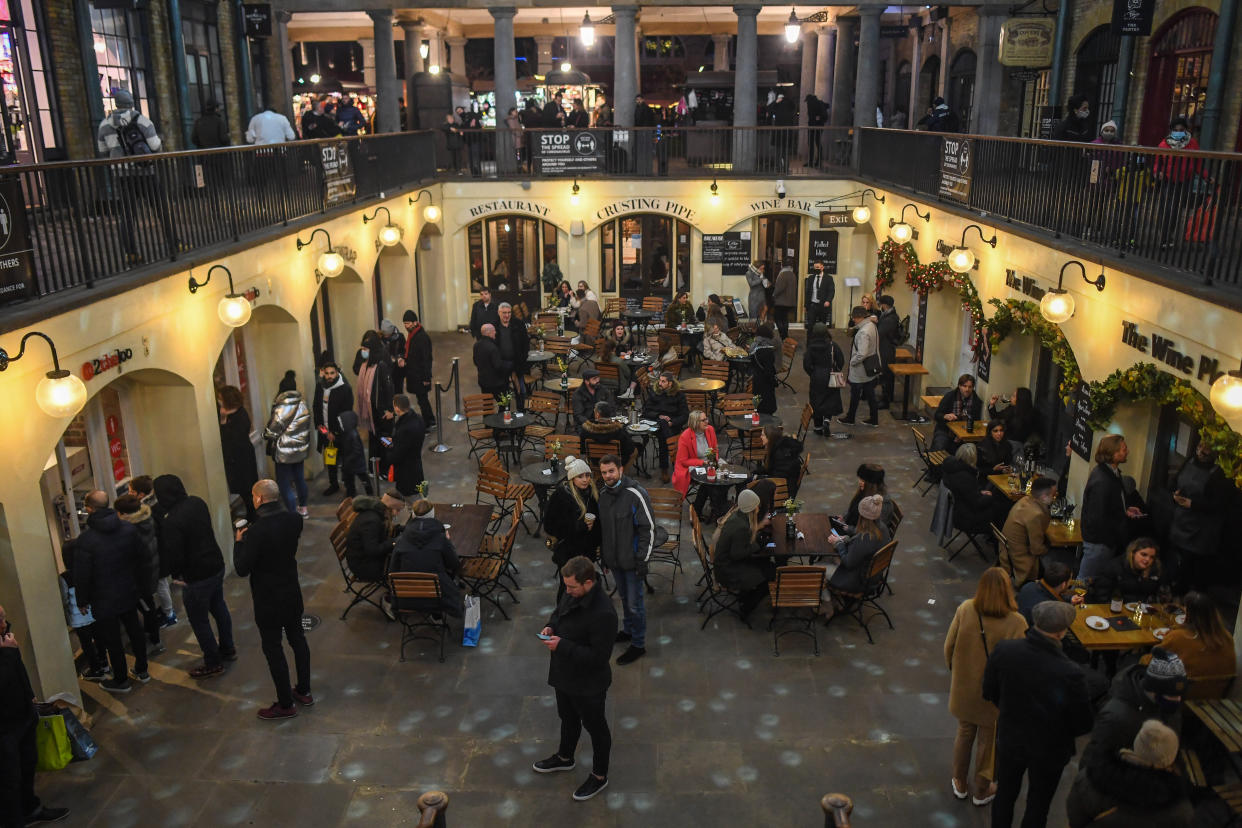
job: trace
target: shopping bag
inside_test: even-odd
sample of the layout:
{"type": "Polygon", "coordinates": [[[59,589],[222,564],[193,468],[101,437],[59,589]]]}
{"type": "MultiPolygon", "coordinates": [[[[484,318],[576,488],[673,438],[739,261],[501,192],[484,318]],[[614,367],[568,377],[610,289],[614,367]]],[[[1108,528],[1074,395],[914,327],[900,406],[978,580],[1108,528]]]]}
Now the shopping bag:
{"type": "Polygon", "coordinates": [[[36,734],[37,762],[37,771],[61,770],[73,760],[73,754],[64,719],[59,715],[41,716],[38,720],[36,734]]]}
{"type": "Polygon", "coordinates": [[[329,446],[324,449],[323,459],[325,466],[333,466],[337,465],[337,460],[338,450],[336,446],[329,446]]]}
{"type": "Polygon", "coordinates": [[[97,753],[98,747],[90,734],[70,709],[62,708],[57,712],[64,721],[74,761],[83,761],[91,759],[97,753]]]}
{"type": "Polygon", "coordinates": [[[473,595],[466,595],[464,601],[465,610],[464,617],[464,626],[462,646],[469,647],[474,647],[478,645],[481,633],[481,612],[480,597],[473,595]]]}
{"type": "Polygon", "coordinates": [[[1188,219],[1185,231],[1184,239],[1188,242],[1209,242],[1213,240],[1217,214],[1217,208],[1214,200],[1210,200],[1194,210],[1188,219]]]}
{"type": "Polygon", "coordinates": [[[828,386],[831,388],[845,388],[848,384],[844,372],[839,371],[835,371],[830,374],[828,386]]]}

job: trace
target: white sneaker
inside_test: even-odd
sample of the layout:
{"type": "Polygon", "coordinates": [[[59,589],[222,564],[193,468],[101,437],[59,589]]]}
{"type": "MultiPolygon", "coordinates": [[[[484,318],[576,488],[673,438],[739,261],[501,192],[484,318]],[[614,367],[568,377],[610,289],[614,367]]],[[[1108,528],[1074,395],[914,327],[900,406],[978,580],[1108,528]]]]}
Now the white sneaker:
{"type": "Polygon", "coordinates": [[[299,506],[297,509],[298,514],[302,517],[306,519],[309,515],[307,507],[299,506]]]}
{"type": "Polygon", "coordinates": [[[627,389],[626,391],[618,396],[618,399],[634,399],[634,394],[633,389],[627,389]]]}

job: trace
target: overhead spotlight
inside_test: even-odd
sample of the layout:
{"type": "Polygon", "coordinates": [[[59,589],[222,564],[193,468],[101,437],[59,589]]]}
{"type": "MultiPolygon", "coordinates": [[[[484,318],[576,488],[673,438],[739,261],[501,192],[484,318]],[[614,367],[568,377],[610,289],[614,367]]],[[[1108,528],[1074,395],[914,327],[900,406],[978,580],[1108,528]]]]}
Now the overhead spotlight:
{"type": "Polygon", "coordinates": [[[35,394],[36,403],[43,412],[52,417],[70,417],[76,414],[84,405],[88,395],[85,384],[81,379],[60,367],[57,353],[53,340],[47,335],[37,331],[30,331],[22,337],[18,355],[11,357],[0,347],[0,372],[6,370],[11,362],[21,359],[25,354],[27,341],[32,337],[44,338],[50,348],[53,364],[53,370],[46,373],[36,387],[35,394]]]}

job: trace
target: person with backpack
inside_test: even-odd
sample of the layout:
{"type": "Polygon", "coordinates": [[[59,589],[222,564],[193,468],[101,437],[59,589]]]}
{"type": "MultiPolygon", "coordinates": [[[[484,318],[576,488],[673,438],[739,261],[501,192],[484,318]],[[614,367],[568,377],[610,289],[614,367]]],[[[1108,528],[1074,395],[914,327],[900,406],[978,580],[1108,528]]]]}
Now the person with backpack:
{"type": "MultiPolygon", "coordinates": [[[[135,230],[144,207],[150,209],[161,223],[168,252],[175,252],[178,247],[157,166],[150,164],[118,164],[110,169],[116,180],[116,190],[122,233],[129,264],[139,264],[145,259],[138,247],[135,230]]],[[[153,122],[135,108],[133,95],[128,90],[116,89],[112,95],[117,108],[101,122],[97,134],[97,146],[99,154],[110,159],[154,154],[162,150],[163,145],[153,122]]],[[[157,253],[156,258],[163,258],[162,253],[157,253]]]]}

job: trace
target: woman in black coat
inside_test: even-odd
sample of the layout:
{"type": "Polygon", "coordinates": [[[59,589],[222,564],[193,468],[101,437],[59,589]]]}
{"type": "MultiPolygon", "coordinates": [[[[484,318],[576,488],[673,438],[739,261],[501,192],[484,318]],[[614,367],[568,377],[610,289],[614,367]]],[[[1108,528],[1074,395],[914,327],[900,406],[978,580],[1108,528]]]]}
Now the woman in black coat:
{"type": "Polygon", "coordinates": [[[1005,423],[1006,439],[1021,444],[1027,443],[1031,437],[1039,434],[1039,415],[1033,404],[1032,394],[1029,388],[1022,387],[1017,389],[1010,398],[1010,405],[1000,410],[996,407],[1000,397],[995,395],[991,398],[988,410],[989,416],[993,419],[1000,419],[1005,423]]]}
{"type": "Polygon", "coordinates": [[[855,534],[845,539],[835,535],[830,537],[830,542],[841,557],[841,562],[829,580],[829,586],[845,592],[858,593],[864,592],[867,587],[867,571],[876,552],[891,540],[888,528],[879,522],[883,512],[883,498],[876,494],[863,499],[859,504],[860,514],[855,534]]]}
{"type": "Polygon", "coordinates": [[[249,509],[251,488],[259,479],[255,450],[250,438],[251,420],[243,405],[244,401],[241,391],[233,386],[223,386],[217,392],[221,446],[226,477],[229,492],[240,495],[249,509]]]}
{"type": "Polygon", "coordinates": [[[426,500],[419,500],[413,508],[415,518],[408,524],[395,544],[389,566],[389,572],[417,572],[437,574],[440,583],[441,593],[441,606],[433,606],[426,599],[397,599],[396,609],[414,609],[424,611],[440,611],[458,618],[464,615],[463,592],[455,579],[461,568],[460,562],[441,522],[434,517],[434,511],[426,500]]]}
{"type": "Polygon", "coordinates": [[[986,436],[976,444],[977,462],[977,470],[980,480],[986,480],[989,475],[1007,473],[1009,467],[1013,465],[1013,445],[1006,437],[1006,426],[1002,420],[994,419],[988,422],[986,436]]]}
{"type": "Polygon", "coordinates": [[[748,488],[739,493],[736,507],[727,514],[717,534],[714,547],[714,574],[720,585],[739,595],[739,609],[743,622],[768,592],[768,583],[775,575],[771,562],[757,554],[760,550],[759,532],[769,524],[768,516],[760,511],[760,497],[748,488]]]}
{"type": "Polygon", "coordinates": [[[1100,573],[1093,578],[1087,599],[1094,602],[1108,602],[1114,594],[1119,593],[1125,602],[1137,601],[1152,602],[1156,600],[1159,589],[1168,583],[1162,572],[1157,541],[1150,538],[1137,538],[1128,545],[1124,554],[1108,562],[1100,573]]]}
{"type": "Polygon", "coordinates": [[[816,323],[811,332],[803,361],[803,366],[810,379],[809,400],[813,410],[814,432],[826,436],[830,436],[830,418],[845,413],[840,388],[830,386],[832,372],[843,371],[845,362],[844,353],[831,338],[827,326],[822,323],[816,323]]]}
{"type": "Polygon", "coordinates": [[[761,441],[766,450],[763,472],[766,476],[785,479],[791,497],[796,496],[799,482],[803,444],[796,439],[785,435],[781,426],[771,425],[764,427],[761,433],[761,441]]]}
{"type": "Polygon", "coordinates": [[[754,394],[760,397],[758,412],[766,414],[773,414],[777,411],[776,389],[778,384],[777,371],[778,347],[773,337],[774,333],[771,324],[763,323],[757,329],[750,350],[754,394]]]}
{"type": "Polygon", "coordinates": [[[597,562],[601,540],[601,529],[597,517],[599,513],[598,492],[590,466],[583,460],[570,455],[565,458],[566,478],[553,488],[544,507],[543,523],[552,551],[552,561],[557,570],[558,602],[564,593],[564,584],[558,571],[570,558],[581,555],[597,562]],[[587,514],[593,515],[588,523],[587,514]]]}
{"type": "Polygon", "coordinates": [[[355,577],[364,581],[378,582],[385,580],[385,569],[393,548],[390,504],[398,509],[403,503],[399,501],[390,501],[388,494],[381,498],[364,495],[353,498],[352,504],[355,517],[348,531],[346,542],[346,560],[355,577]]]}
{"type": "Polygon", "coordinates": [[[393,421],[392,399],[396,392],[393,377],[393,364],[390,360],[383,339],[377,331],[372,330],[365,333],[354,363],[354,370],[359,379],[355,402],[359,420],[359,427],[369,432],[369,457],[384,457],[384,448],[380,441],[380,437],[391,433],[393,421]],[[369,405],[365,411],[362,404],[363,399],[369,400],[369,405]]]}
{"type": "Polygon", "coordinates": [[[940,466],[942,484],[954,495],[954,527],[976,533],[989,532],[989,523],[1002,528],[1012,503],[1007,496],[980,486],[976,468],[977,456],[974,444],[964,443],[955,454],[947,458],[940,466]]]}

